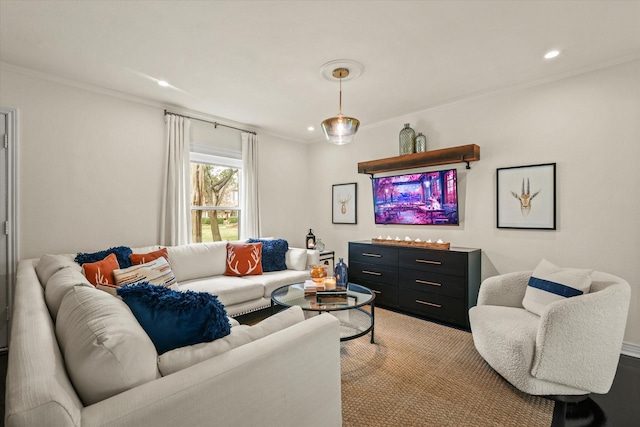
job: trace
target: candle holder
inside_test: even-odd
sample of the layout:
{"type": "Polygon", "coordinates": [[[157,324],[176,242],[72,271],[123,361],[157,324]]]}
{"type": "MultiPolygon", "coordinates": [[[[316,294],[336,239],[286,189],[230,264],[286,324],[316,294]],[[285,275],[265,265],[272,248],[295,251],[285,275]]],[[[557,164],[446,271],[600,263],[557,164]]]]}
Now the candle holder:
{"type": "Polygon", "coordinates": [[[335,290],[336,288],[336,277],[332,276],[327,276],[324,280],[324,286],[325,290],[335,290]]]}

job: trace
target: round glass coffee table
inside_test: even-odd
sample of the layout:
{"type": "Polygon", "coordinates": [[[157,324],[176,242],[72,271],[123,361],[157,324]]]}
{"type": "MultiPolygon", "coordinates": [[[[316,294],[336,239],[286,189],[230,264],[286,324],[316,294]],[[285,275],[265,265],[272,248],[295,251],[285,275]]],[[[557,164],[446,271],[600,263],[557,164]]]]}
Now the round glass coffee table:
{"type": "Polygon", "coordinates": [[[275,305],[286,307],[299,306],[305,311],[332,314],[340,320],[340,342],[360,337],[371,332],[371,343],[374,343],[374,306],[375,294],[372,290],[360,285],[349,283],[347,289],[347,301],[333,302],[317,302],[316,295],[305,295],[304,284],[296,284],[283,286],[274,290],[271,295],[271,308],[273,313],[275,305]],[[364,309],[369,305],[369,310],[364,309]]]}

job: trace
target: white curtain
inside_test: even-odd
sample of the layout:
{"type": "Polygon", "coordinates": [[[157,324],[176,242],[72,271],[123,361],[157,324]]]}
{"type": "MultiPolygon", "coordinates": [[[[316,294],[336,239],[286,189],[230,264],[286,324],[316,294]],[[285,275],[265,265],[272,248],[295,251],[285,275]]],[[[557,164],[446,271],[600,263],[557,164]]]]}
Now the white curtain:
{"type": "Polygon", "coordinates": [[[162,245],[172,246],[189,243],[191,235],[190,179],[190,162],[189,135],[190,121],[184,117],[168,114],[165,115],[167,155],[167,170],[164,182],[164,190],[161,214],[161,228],[160,239],[162,245]]]}
{"type": "Polygon", "coordinates": [[[259,202],[258,191],[258,140],[257,135],[246,133],[242,133],[242,167],[241,190],[241,198],[240,239],[252,238],[257,238],[261,236],[260,227],[259,202]]]}

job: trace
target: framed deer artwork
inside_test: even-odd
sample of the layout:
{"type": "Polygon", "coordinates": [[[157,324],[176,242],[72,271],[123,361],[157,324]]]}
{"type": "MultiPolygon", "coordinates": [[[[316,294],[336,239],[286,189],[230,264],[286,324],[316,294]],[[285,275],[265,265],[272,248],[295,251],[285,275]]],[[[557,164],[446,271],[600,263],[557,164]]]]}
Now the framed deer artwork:
{"type": "Polygon", "coordinates": [[[556,230],[556,163],[542,164],[501,168],[497,168],[497,228],[528,229],[537,229],[556,230]]]}
{"type": "Polygon", "coordinates": [[[336,184],[332,186],[332,223],[337,224],[357,224],[357,183],[348,183],[346,184],[336,184]]]}

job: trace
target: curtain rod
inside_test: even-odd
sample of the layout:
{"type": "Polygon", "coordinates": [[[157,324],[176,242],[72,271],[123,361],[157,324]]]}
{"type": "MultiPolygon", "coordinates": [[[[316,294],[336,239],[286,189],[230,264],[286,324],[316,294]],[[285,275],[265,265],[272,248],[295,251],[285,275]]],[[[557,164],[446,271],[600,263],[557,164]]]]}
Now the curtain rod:
{"type": "Polygon", "coordinates": [[[255,135],[257,135],[256,131],[251,131],[231,126],[212,121],[210,121],[202,119],[184,115],[168,111],[169,110],[164,110],[164,115],[170,114],[189,119],[196,120],[208,123],[213,124],[216,129],[219,126],[228,128],[248,133],[255,135]]]}

